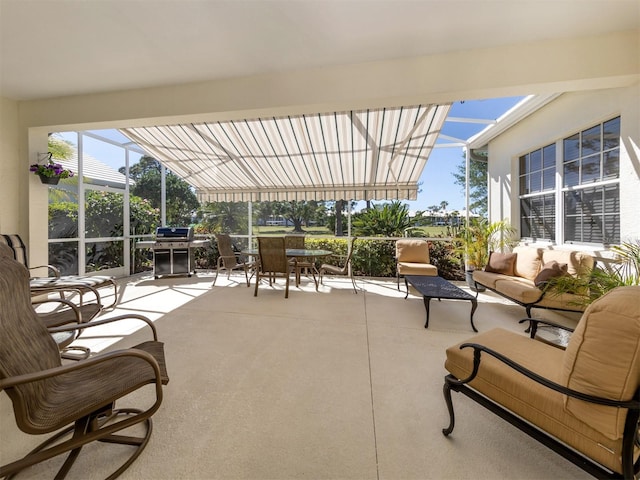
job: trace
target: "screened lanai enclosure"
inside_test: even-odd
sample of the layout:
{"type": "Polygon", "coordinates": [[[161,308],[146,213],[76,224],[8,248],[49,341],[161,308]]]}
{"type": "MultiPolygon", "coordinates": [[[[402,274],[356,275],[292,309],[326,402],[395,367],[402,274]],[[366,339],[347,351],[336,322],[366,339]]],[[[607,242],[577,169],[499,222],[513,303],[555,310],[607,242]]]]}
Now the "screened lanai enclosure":
{"type": "Polygon", "coordinates": [[[62,141],[71,147],[69,154],[55,160],[77,174],[49,188],[49,261],[67,273],[82,273],[99,270],[123,277],[149,267],[149,253],[135,248],[137,241],[152,238],[157,226],[194,226],[197,236],[210,236],[217,227],[233,234],[242,245],[248,245],[260,227],[298,227],[297,222],[306,227],[326,223],[336,202],[341,202],[347,215],[353,200],[414,200],[417,196],[419,180],[449,112],[450,104],[385,108],[278,117],[205,122],[197,124],[159,125],[111,130],[55,133],[52,141],[62,141]],[[299,206],[301,211],[293,215],[283,215],[283,203],[299,206]]]}

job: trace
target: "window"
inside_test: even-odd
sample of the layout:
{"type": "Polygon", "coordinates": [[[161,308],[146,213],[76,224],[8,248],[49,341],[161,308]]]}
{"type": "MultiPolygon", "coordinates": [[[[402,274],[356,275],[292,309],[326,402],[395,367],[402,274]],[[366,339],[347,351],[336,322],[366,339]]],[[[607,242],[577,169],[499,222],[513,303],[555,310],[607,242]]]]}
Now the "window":
{"type": "Polygon", "coordinates": [[[605,245],[620,243],[620,196],[619,173],[620,137],[620,116],[576,133],[558,142],[525,154],[519,158],[519,188],[521,237],[536,240],[556,241],[556,231],[561,232],[565,243],[579,243],[605,245]],[[556,205],[562,208],[562,222],[556,226],[556,205]],[[559,170],[556,166],[556,149],[563,149],[559,170]],[[556,187],[557,172],[561,174],[562,182],[556,187]]]}
{"type": "Polygon", "coordinates": [[[565,217],[564,232],[565,242],[574,243],[616,244],[620,242],[619,167],[620,137],[620,116],[577,133],[563,140],[563,200],[565,217]]]}
{"type": "Polygon", "coordinates": [[[555,219],[556,215],[555,202],[556,144],[552,144],[519,157],[519,174],[521,219],[521,236],[534,239],[555,240],[555,219]]]}

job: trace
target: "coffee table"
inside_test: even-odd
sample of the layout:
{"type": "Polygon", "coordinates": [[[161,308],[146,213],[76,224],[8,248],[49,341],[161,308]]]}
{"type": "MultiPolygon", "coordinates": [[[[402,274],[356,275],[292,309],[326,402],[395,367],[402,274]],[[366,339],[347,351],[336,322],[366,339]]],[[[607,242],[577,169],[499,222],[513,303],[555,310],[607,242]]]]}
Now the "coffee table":
{"type": "Polygon", "coordinates": [[[471,326],[474,332],[478,332],[473,321],[473,316],[477,306],[477,301],[476,297],[468,293],[441,277],[435,276],[409,275],[404,276],[407,287],[407,297],[408,295],[408,284],[412,285],[423,297],[426,313],[426,319],[425,328],[428,328],[429,322],[429,305],[432,298],[442,299],[463,300],[470,301],[472,305],[470,317],[471,326]]]}

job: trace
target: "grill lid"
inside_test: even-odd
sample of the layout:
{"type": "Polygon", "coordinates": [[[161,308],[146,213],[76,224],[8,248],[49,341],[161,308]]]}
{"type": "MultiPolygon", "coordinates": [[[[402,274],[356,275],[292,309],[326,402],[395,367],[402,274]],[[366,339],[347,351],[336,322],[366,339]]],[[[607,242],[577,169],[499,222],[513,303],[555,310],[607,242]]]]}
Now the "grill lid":
{"type": "Polygon", "coordinates": [[[173,241],[171,240],[178,241],[183,240],[189,241],[193,240],[194,236],[193,227],[158,227],[156,230],[156,240],[173,241]]]}

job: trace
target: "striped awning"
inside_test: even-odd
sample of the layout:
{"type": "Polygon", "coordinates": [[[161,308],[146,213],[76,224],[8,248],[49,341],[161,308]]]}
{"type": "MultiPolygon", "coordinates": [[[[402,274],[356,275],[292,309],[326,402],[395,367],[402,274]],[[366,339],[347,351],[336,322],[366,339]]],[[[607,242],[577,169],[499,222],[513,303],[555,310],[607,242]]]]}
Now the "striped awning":
{"type": "Polygon", "coordinates": [[[212,202],[334,200],[416,200],[419,179],[450,109],[448,105],[424,105],[256,119],[146,127],[126,128],[120,131],[172,171],[194,187],[200,200],[212,202]]]}

